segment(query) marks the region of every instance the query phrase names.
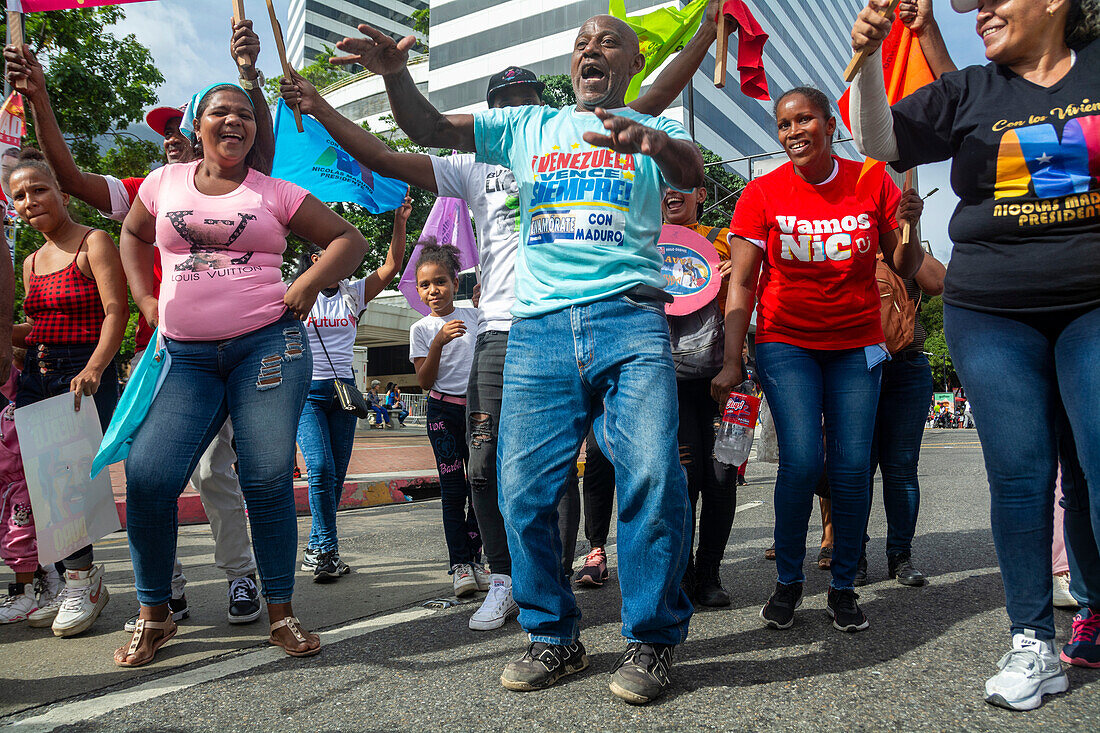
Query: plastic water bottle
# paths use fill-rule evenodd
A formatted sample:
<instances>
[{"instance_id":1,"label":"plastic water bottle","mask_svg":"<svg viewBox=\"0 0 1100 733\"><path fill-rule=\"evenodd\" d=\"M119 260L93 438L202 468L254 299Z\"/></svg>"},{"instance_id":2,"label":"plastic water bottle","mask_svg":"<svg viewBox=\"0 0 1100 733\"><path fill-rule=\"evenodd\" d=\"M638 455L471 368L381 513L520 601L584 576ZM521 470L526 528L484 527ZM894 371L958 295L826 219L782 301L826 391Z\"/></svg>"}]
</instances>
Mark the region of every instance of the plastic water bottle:
<instances>
[{"instance_id":1,"label":"plastic water bottle","mask_svg":"<svg viewBox=\"0 0 1100 733\"><path fill-rule=\"evenodd\" d=\"M745 381L734 391L730 392L714 447L714 456L721 463L732 466L739 466L746 461L753 443L754 431L759 410L760 399L751 394L752 386L751 381Z\"/></svg>"}]
</instances>

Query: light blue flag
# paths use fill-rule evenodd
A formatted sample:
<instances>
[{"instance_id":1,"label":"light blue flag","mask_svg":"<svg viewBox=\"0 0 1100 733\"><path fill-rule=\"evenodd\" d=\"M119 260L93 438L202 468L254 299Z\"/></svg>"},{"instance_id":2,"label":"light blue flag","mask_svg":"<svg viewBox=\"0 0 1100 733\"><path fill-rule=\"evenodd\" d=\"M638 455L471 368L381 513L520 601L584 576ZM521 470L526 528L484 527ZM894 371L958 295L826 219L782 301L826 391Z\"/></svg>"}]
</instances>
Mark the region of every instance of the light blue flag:
<instances>
[{"instance_id":1,"label":"light blue flag","mask_svg":"<svg viewBox=\"0 0 1100 733\"><path fill-rule=\"evenodd\" d=\"M375 214L396 209L403 204L408 188L405 183L378 175L364 167L341 148L324 127L311 116L302 115L304 133L297 132L293 113L281 98L277 106L274 123L275 137L275 151L272 176L299 184L323 202L342 202L358 204Z\"/></svg>"}]
</instances>

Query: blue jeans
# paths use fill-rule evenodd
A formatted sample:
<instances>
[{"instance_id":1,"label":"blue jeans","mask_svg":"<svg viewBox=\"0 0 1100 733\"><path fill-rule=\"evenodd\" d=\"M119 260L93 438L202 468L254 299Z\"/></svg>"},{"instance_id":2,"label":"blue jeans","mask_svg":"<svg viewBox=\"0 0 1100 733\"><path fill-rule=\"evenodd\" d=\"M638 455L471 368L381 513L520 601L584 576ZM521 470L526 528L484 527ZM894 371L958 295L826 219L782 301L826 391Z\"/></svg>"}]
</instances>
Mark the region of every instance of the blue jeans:
<instances>
[{"instance_id":1,"label":"blue jeans","mask_svg":"<svg viewBox=\"0 0 1100 733\"><path fill-rule=\"evenodd\" d=\"M1100 611L1100 569L1095 538L1100 537L1100 368L1100 307L1078 313L1007 317L944 305L944 326L954 365L971 404L981 442L991 494L991 526L1004 586L1012 633L1033 630L1037 638L1050 641L1055 636L1050 553L1053 528L1053 497L1058 456L1057 423L1063 407L1076 442L1076 451L1088 488L1066 482L1065 538L1076 585L1090 607Z\"/></svg>"},{"instance_id":2,"label":"blue jeans","mask_svg":"<svg viewBox=\"0 0 1100 733\"><path fill-rule=\"evenodd\" d=\"M831 585L837 589L852 589L871 501L868 488L871 449L880 390L882 365L869 370L863 348L833 351L813 350L783 343L757 343L757 363L763 388L775 421L780 459L774 493L775 515L774 533L778 579L782 584L803 583L807 526L813 504L814 490L825 470L831 493L834 542Z\"/></svg>"},{"instance_id":3,"label":"blue jeans","mask_svg":"<svg viewBox=\"0 0 1100 733\"><path fill-rule=\"evenodd\" d=\"M520 608L520 622L532 640L565 645L578 638L580 614L570 585L561 568L562 550L557 510L580 446L594 420L596 439L616 470L619 515L617 532L623 637L640 642L674 644L684 641L693 607L679 587L690 553L690 514L685 477L678 458L676 386L663 303L620 296L536 317L516 320L509 335L498 449L500 503L512 556L513 595Z\"/></svg>"},{"instance_id":4,"label":"blue jeans","mask_svg":"<svg viewBox=\"0 0 1100 733\"><path fill-rule=\"evenodd\" d=\"M888 524L886 550L888 560L911 555L920 501L920 492L917 472L921 445L933 388L932 377L927 357L921 352L903 352L893 355L892 360L883 365L882 383L871 455L869 493L873 502L873 481L876 469L881 467L884 507ZM865 533L864 544L869 539Z\"/></svg>"},{"instance_id":5,"label":"blue jeans","mask_svg":"<svg viewBox=\"0 0 1100 733\"><path fill-rule=\"evenodd\" d=\"M448 550L450 567L480 561L482 543L466 471L469 455L466 437L466 406L429 397L426 401L427 432L436 459L440 486L444 532Z\"/></svg>"},{"instance_id":6,"label":"blue jeans","mask_svg":"<svg viewBox=\"0 0 1100 733\"><path fill-rule=\"evenodd\" d=\"M169 601L177 535L177 501L204 451L220 430L227 416L232 418L240 470L241 489L246 502L256 560L267 603L289 603L293 592L297 531L292 481L297 423L310 385L312 362L302 323L287 316L270 325L225 341L167 341L172 366L134 439L126 465L127 491L127 528L139 602L145 606L156 606Z\"/></svg>"},{"instance_id":7,"label":"blue jeans","mask_svg":"<svg viewBox=\"0 0 1100 733\"><path fill-rule=\"evenodd\" d=\"M312 380L305 404L298 421L297 442L302 451L308 473L309 499L312 522L307 546L324 552L338 551L336 513L352 451L357 419L354 414L342 409L335 393L335 379ZM352 379L340 379L345 383L355 385Z\"/></svg>"}]
</instances>

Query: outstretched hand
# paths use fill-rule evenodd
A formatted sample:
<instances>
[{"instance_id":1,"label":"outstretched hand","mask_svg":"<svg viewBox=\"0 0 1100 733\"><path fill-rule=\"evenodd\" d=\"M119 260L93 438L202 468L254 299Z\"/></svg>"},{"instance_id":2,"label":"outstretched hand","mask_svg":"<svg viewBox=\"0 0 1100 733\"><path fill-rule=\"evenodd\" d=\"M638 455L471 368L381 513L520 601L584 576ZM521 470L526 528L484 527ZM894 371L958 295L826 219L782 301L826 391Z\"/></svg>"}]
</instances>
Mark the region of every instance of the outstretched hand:
<instances>
[{"instance_id":1,"label":"outstretched hand","mask_svg":"<svg viewBox=\"0 0 1100 733\"><path fill-rule=\"evenodd\" d=\"M889 34L892 24L892 18L881 14L890 6L890 0L869 0L867 5L859 13L851 31L851 40L853 51L858 53L866 49L867 53L872 53L880 47L882 42Z\"/></svg>"},{"instance_id":2,"label":"outstretched hand","mask_svg":"<svg viewBox=\"0 0 1100 733\"><path fill-rule=\"evenodd\" d=\"M296 71L291 70L292 79L288 79L284 76L280 80L280 95L289 107L293 108L297 107L301 113L315 115L319 105L323 100L313 85Z\"/></svg>"},{"instance_id":3,"label":"outstretched hand","mask_svg":"<svg viewBox=\"0 0 1100 733\"><path fill-rule=\"evenodd\" d=\"M346 38L336 43L336 48L349 55L331 58L330 63L338 65L357 64L376 74L384 76L391 75L401 72L407 66L409 50L417 43L414 35L407 36L398 42L386 34L366 24L360 24L357 29L365 35L359 38Z\"/></svg>"},{"instance_id":4,"label":"outstretched hand","mask_svg":"<svg viewBox=\"0 0 1100 733\"><path fill-rule=\"evenodd\" d=\"M623 154L632 154L639 153L649 156L657 155L665 148L669 140L666 134L654 128L646 126L628 118L611 114L598 106L593 112L603 122L603 126L610 133L606 135L593 132L583 132L583 139L591 145L608 148Z\"/></svg>"},{"instance_id":5,"label":"outstretched hand","mask_svg":"<svg viewBox=\"0 0 1100 733\"><path fill-rule=\"evenodd\" d=\"M4 48L4 54L6 79L12 87L18 88L17 81L25 81L26 87L20 91L27 97L32 97L46 90L43 68L28 44L24 46L21 52L15 45L9 45Z\"/></svg>"},{"instance_id":6,"label":"outstretched hand","mask_svg":"<svg viewBox=\"0 0 1100 733\"><path fill-rule=\"evenodd\" d=\"M236 64L241 59L248 59L248 64L240 64L240 68L255 67L260 50L260 41L253 29L253 21L245 19L235 23L231 22L231 27L233 32L231 40L231 56Z\"/></svg>"}]
</instances>

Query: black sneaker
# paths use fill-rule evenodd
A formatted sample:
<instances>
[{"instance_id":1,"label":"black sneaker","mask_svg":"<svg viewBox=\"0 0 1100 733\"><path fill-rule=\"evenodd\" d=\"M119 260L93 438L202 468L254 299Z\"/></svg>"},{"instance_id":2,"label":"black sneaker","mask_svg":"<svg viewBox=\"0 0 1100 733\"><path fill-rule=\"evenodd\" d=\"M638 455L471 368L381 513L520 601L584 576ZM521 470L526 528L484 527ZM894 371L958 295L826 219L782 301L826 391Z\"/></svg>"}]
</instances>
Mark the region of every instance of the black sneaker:
<instances>
[{"instance_id":1,"label":"black sneaker","mask_svg":"<svg viewBox=\"0 0 1100 733\"><path fill-rule=\"evenodd\" d=\"M352 571L351 567L340 559L339 555L336 555L336 563L338 570L340 576L349 575Z\"/></svg>"},{"instance_id":2,"label":"black sneaker","mask_svg":"<svg viewBox=\"0 0 1100 733\"><path fill-rule=\"evenodd\" d=\"M794 624L794 611L802 604L802 597L803 583L784 584L777 582L775 591L760 612L760 616L765 622L768 627L776 629L788 629Z\"/></svg>"},{"instance_id":3,"label":"black sneaker","mask_svg":"<svg viewBox=\"0 0 1100 733\"><path fill-rule=\"evenodd\" d=\"M718 565L699 566L698 574L694 590L694 599L697 604L708 607L728 607L731 603L730 596L721 583Z\"/></svg>"},{"instance_id":4,"label":"black sneaker","mask_svg":"<svg viewBox=\"0 0 1100 733\"><path fill-rule=\"evenodd\" d=\"M315 568L313 572L313 581L319 583L330 582L339 578L341 574L340 569L337 563L338 559L337 555L335 551L322 552L318 555Z\"/></svg>"},{"instance_id":5,"label":"black sneaker","mask_svg":"<svg viewBox=\"0 0 1100 733\"><path fill-rule=\"evenodd\" d=\"M173 621L179 622L189 617L189 607L185 595L178 598L171 598L168 603L172 616ZM125 633L133 633L136 629L136 624L140 614L135 614L123 624Z\"/></svg>"},{"instance_id":6,"label":"black sneaker","mask_svg":"<svg viewBox=\"0 0 1100 733\"><path fill-rule=\"evenodd\" d=\"M855 632L863 630L869 627L869 623L866 617L856 602L858 595L853 589L839 590L829 587L826 612L833 618L833 626L839 630L849 632Z\"/></svg>"},{"instance_id":7,"label":"black sneaker","mask_svg":"<svg viewBox=\"0 0 1100 733\"><path fill-rule=\"evenodd\" d=\"M640 705L645 704L659 697L671 684L669 673L672 663L672 645L631 642L613 669L609 686L613 694L631 704Z\"/></svg>"},{"instance_id":8,"label":"black sneaker","mask_svg":"<svg viewBox=\"0 0 1100 733\"><path fill-rule=\"evenodd\" d=\"M589 661L582 643L578 640L569 645L559 645L540 642L531 642L526 650L521 656L507 664L501 676L501 683L505 688L516 691L529 691L546 688L552 685L563 676L581 671L588 667Z\"/></svg>"},{"instance_id":9,"label":"black sneaker","mask_svg":"<svg viewBox=\"0 0 1100 733\"><path fill-rule=\"evenodd\" d=\"M258 587L254 576L250 575L234 579L230 583L228 593L229 600L228 621L232 624L243 624L252 622L259 618L261 612Z\"/></svg>"},{"instance_id":10,"label":"black sneaker","mask_svg":"<svg viewBox=\"0 0 1100 733\"><path fill-rule=\"evenodd\" d=\"M902 585L917 587L924 586L927 582L925 576L918 570L913 567L910 557L907 555L901 555L894 558L888 558L889 570L889 576L896 579Z\"/></svg>"},{"instance_id":11,"label":"black sneaker","mask_svg":"<svg viewBox=\"0 0 1100 733\"><path fill-rule=\"evenodd\" d=\"M308 547L303 551L303 560L301 566L301 570L307 572L312 572L316 569L317 561L320 551L318 548Z\"/></svg>"},{"instance_id":12,"label":"black sneaker","mask_svg":"<svg viewBox=\"0 0 1100 733\"><path fill-rule=\"evenodd\" d=\"M869 581L868 578L868 563L865 555L861 555L860 559L858 560L856 572L854 576L854 586L861 587L867 585Z\"/></svg>"}]
</instances>

